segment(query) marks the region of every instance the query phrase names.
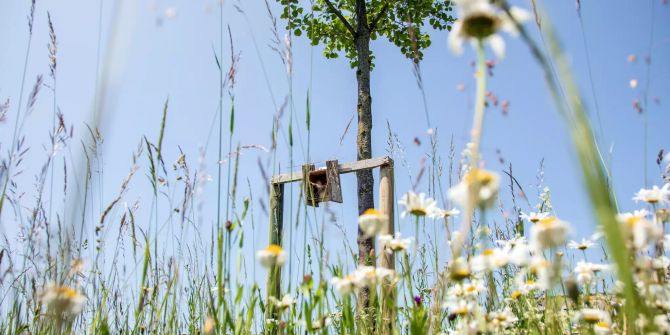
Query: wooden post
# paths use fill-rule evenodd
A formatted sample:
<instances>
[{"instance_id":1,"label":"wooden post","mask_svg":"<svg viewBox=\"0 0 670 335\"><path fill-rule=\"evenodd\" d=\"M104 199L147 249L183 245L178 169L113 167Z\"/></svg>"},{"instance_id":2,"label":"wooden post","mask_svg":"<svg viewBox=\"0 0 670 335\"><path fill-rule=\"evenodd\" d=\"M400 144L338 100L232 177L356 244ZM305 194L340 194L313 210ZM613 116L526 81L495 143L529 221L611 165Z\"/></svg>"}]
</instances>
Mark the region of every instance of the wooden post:
<instances>
[{"instance_id":1,"label":"wooden post","mask_svg":"<svg viewBox=\"0 0 670 335\"><path fill-rule=\"evenodd\" d=\"M269 240L271 244L282 245L284 184L294 182L302 181L307 184L309 183L310 173L331 174L329 180L339 179L339 174L343 174L380 168L380 198L379 210L388 216L388 224L382 229L381 234L394 234L394 209L395 205L393 160L389 157L377 157L353 162L340 164L336 161L326 161L326 167L315 169L314 165L308 164L304 165L301 171L272 176L270 192L270 219ZM382 319L384 324L375 330L381 330L381 334L394 334L396 317L395 310L397 296L395 286L389 282L383 283ZM279 267L269 270L267 288L268 300L271 295L279 300L281 292L281 271ZM380 256L380 266L386 268L395 270L395 263L394 256L387 254L383 250L376 253ZM317 206L318 202L312 188L306 186L304 194L309 205ZM272 318L277 319L278 315L272 306L267 305L266 314L266 319ZM327 201L341 202L341 190L337 189ZM276 334L280 331L274 326L268 326L265 333ZM340 188L340 182L335 182L330 186Z\"/></svg>"},{"instance_id":2,"label":"wooden post","mask_svg":"<svg viewBox=\"0 0 670 335\"><path fill-rule=\"evenodd\" d=\"M269 234L269 240L270 244L282 245L283 224L283 210L284 184L280 183L272 183L270 187L270 212L269 217L270 221ZM281 267L275 265L272 268L268 269L267 292L267 297L273 296L279 299L281 292ZM268 306L266 316L266 318L276 318L274 307Z\"/></svg>"},{"instance_id":3,"label":"wooden post","mask_svg":"<svg viewBox=\"0 0 670 335\"><path fill-rule=\"evenodd\" d=\"M394 208L395 204L394 185L394 172L393 161L390 162L380 167L380 182L379 187L380 191L379 204L379 210L388 217L387 225L381 229L380 234L387 234L394 235ZM383 291L382 310L383 334L393 334L395 323L396 291L392 283L384 282L382 287ZM377 252L380 256L380 267L395 270L395 264L394 255L387 253L382 249Z\"/></svg>"}]
</instances>

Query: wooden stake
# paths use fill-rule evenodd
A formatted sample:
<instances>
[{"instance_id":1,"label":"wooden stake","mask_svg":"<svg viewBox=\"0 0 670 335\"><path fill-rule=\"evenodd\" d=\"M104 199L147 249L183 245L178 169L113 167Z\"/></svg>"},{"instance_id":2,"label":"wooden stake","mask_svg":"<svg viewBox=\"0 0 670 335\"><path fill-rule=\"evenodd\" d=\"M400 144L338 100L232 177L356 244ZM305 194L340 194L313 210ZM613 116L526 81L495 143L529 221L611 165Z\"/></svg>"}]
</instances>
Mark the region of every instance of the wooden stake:
<instances>
[{"instance_id":1,"label":"wooden stake","mask_svg":"<svg viewBox=\"0 0 670 335\"><path fill-rule=\"evenodd\" d=\"M387 225L381 229L380 234L385 234L394 235L394 208L395 204L394 185L394 172L393 161L390 162L380 167L380 182L379 186L380 194L379 203L380 211L388 217ZM382 316L383 328L381 329L383 334L394 334L395 319L396 291L392 283L384 282L382 287L383 291L382 310ZM387 253L382 249L376 252L380 257L380 267L395 270L395 264L394 255Z\"/></svg>"}]
</instances>

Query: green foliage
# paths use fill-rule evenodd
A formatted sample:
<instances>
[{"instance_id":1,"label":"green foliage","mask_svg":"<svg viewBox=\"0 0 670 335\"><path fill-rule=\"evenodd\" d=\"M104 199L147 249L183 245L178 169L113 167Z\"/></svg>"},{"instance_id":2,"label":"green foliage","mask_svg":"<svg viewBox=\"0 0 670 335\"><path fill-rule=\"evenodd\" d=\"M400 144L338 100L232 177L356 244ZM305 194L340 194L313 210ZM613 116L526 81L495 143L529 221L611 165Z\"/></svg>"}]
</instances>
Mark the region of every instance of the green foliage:
<instances>
[{"instance_id":1,"label":"green foliage","mask_svg":"<svg viewBox=\"0 0 670 335\"><path fill-rule=\"evenodd\" d=\"M431 39L427 32L428 28L439 30L450 29L452 22L456 19L451 15L452 5L450 0L407 0L403 1L389 0L330 0L331 7L326 0L316 0L307 5L300 4L299 0L276 0L284 6L281 17L287 21L286 29L291 31L295 36L300 36L305 33L313 45L323 44L325 58L337 58L342 52L349 59L352 67L357 67L356 38L359 33L358 28L358 19L355 14L358 1L364 1L367 14L364 27L369 31L371 41L381 37L386 38L400 49L405 56L415 61L422 59L423 55L422 50L431 45Z\"/></svg>"}]
</instances>

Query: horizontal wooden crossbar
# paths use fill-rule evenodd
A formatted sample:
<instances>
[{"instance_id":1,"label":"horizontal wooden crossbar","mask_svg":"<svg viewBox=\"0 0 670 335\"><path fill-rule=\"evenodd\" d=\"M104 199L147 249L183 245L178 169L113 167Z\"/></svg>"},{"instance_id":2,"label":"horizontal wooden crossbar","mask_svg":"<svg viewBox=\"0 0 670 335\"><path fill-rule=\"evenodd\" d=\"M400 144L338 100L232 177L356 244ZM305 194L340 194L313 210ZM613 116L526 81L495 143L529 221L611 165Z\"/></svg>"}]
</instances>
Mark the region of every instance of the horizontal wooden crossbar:
<instances>
[{"instance_id":1,"label":"horizontal wooden crossbar","mask_svg":"<svg viewBox=\"0 0 670 335\"><path fill-rule=\"evenodd\" d=\"M344 163L338 165L338 170L340 174L352 173L357 171L371 169L387 165L392 163L392 159L386 155L382 157L377 157L369 159L352 162ZM276 175L272 177L272 184L281 184L299 181L303 180L303 175L302 171L291 172L291 173ZM326 167L320 168L314 171L325 171Z\"/></svg>"}]
</instances>

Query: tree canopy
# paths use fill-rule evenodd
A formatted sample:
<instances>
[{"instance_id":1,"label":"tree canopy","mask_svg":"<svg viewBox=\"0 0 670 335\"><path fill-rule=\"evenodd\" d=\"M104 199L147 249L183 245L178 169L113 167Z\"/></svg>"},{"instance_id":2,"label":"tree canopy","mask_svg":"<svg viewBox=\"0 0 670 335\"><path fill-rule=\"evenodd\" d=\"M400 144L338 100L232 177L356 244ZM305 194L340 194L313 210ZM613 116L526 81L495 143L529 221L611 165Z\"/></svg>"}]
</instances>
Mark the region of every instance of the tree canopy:
<instances>
[{"instance_id":1,"label":"tree canopy","mask_svg":"<svg viewBox=\"0 0 670 335\"><path fill-rule=\"evenodd\" d=\"M417 61L421 59L423 55L422 50L430 46L431 40L426 28L431 27L438 30L450 29L454 18L451 14L452 10L452 2L448 0L320 0L310 1L309 5L302 5L299 0L276 0L284 5L281 17L287 21L287 29L297 36L301 36L304 32L314 45L323 44L325 58L337 58L342 52L350 61L352 67L357 67L357 58L355 40L358 30L358 19L356 15L357 2L364 1L367 15L365 21L372 40L384 37L397 46L406 57Z\"/></svg>"}]
</instances>

